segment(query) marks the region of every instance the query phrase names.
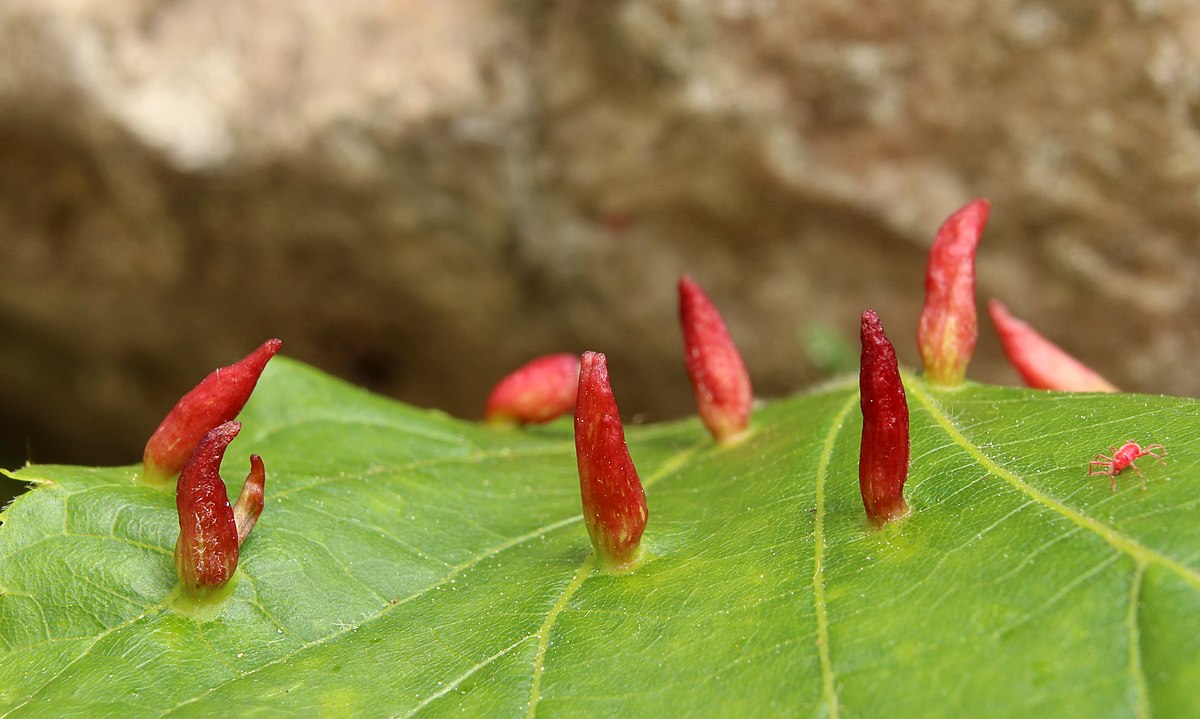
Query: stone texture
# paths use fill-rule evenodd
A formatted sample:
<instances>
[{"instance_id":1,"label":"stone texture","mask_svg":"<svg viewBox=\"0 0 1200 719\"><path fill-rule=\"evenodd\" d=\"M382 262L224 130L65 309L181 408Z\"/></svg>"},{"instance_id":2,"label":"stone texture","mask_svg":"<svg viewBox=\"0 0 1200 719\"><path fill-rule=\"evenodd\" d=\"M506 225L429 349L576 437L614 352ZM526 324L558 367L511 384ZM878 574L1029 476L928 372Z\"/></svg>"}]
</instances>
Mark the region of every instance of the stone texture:
<instances>
[{"instance_id":1,"label":"stone texture","mask_svg":"<svg viewBox=\"0 0 1200 719\"><path fill-rule=\"evenodd\" d=\"M258 0L8 0L0 4L0 420L0 432L14 451L41 461L130 462L173 400L213 368L241 356L268 336L281 336L288 354L395 397L477 418L492 382L533 355L554 351L605 350L623 415L659 419L691 411L673 305L675 280L684 270L698 278L725 313L763 397L793 392L819 379L854 344L860 310L876 307L903 361L913 367L925 250L942 218L974 196L991 197L994 211L979 254L980 295L996 297L1127 390L1200 393L1191 358L1200 349L1194 232L1200 221L1200 6L1181 1L851 3L760 0L472 0L273 3ZM1014 384L985 319L973 378Z\"/></svg>"}]
</instances>

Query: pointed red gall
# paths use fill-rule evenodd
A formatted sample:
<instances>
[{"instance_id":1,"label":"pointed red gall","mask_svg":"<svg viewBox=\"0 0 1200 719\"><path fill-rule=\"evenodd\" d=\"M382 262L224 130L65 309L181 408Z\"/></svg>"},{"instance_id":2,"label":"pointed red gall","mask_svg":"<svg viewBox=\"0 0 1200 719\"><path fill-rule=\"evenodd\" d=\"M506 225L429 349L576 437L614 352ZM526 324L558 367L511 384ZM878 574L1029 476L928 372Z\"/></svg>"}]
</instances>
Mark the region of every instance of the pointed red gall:
<instances>
[{"instance_id":1,"label":"pointed red gall","mask_svg":"<svg viewBox=\"0 0 1200 719\"><path fill-rule=\"evenodd\" d=\"M1039 389L1082 392L1118 392L1117 388L1094 371L1067 353L1035 330L1032 326L1010 314L1002 302L992 299L988 305L989 315L998 332L1003 349L1010 362L1022 376L1027 386Z\"/></svg>"},{"instance_id":2,"label":"pointed red gall","mask_svg":"<svg viewBox=\"0 0 1200 719\"><path fill-rule=\"evenodd\" d=\"M143 476L146 480L157 483L169 482L178 474L201 438L217 426L235 418L247 402L268 361L279 351L282 343L280 339L270 339L241 361L229 366L217 369L181 398L162 421L147 443L144 451Z\"/></svg>"},{"instance_id":3,"label":"pointed red gall","mask_svg":"<svg viewBox=\"0 0 1200 719\"><path fill-rule=\"evenodd\" d=\"M180 531L175 550L175 560L178 577L186 593L194 597L202 597L226 585L237 567L240 546L262 510L262 495L265 473L261 459L256 455L251 455L251 469L236 510L229 504L226 486L219 473L220 465L228 445L239 433L242 424L231 420L211 430L199 442L182 469L177 486L177 503Z\"/></svg>"},{"instance_id":4,"label":"pointed red gall","mask_svg":"<svg viewBox=\"0 0 1200 719\"><path fill-rule=\"evenodd\" d=\"M872 310L866 310L861 317L860 403L863 420L859 467L860 489L869 521L878 526L909 513L903 495L903 488L907 479L910 453L909 414L904 390L893 345L886 336L877 314Z\"/></svg>"},{"instance_id":5,"label":"pointed red gall","mask_svg":"<svg viewBox=\"0 0 1200 719\"><path fill-rule=\"evenodd\" d=\"M725 441L733 439L748 427L753 395L749 376L741 356L731 337L726 324L708 296L691 278L685 275L678 283L680 319L684 338L685 363L701 419L716 440Z\"/></svg>"},{"instance_id":6,"label":"pointed red gall","mask_svg":"<svg viewBox=\"0 0 1200 719\"><path fill-rule=\"evenodd\" d=\"M575 438L584 520L597 556L608 569L627 566L638 559L640 540L647 522L647 510L644 491L628 450L621 421L609 381L605 354L587 351L582 355L575 414Z\"/></svg>"},{"instance_id":7,"label":"pointed red gall","mask_svg":"<svg viewBox=\"0 0 1200 719\"><path fill-rule=\"evenodd\" d=\"M929 254L925 283L926 301L919 321L918 342L927 380L945 386L961 385L974 351L978 333L975 299L975 255L982 232L987 220L990 206L986 199L978 199L969 203L949 217L938 231Z\"/></svg>"},{"instance_id":8,"label":"pointed red gall","mask_svg":"<svg viewBox=\"0 0 1200 719\"><path fill-rule=\"evenodd\" d=\"M573 410L576 402L580 364L578 356L568 353L545 355L530 361L502 379L492 391L487 401L485 413L486 420L491 423L541 423L550 421Z\"/></svg>"}]
</instances>

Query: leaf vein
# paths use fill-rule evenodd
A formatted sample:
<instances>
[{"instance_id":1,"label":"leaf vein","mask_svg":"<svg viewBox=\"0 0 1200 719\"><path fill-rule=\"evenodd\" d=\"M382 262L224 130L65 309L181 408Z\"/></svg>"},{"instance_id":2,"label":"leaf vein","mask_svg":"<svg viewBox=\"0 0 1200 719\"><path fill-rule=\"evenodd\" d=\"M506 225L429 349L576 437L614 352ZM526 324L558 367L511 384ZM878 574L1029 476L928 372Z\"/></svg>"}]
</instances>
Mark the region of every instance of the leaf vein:
<instances>
[{"instance_id":1,"label":"leaf vein","mask_svg":"<svg viewBox=\"0 0 1200 719\"><path fill-rule=\"evenodd\" d=\"M418 424L385 422L376 419L341 417L330 415L317 415L300 418L287 422L281 422L262 429L250 439L252 445L260 444L268 438L286 431L307 425L320 424L335 424L345 426L355 425L377 429L392 430L407 438L416 437L466 449L478 449L477 445L456 434L433 433L422 431Z\"/></svg>"},{"instance_id":2,"label":"leaf vein","mask_svg":"<svg viewBox=\"0 0 1200 719\"><path fill-rule=\"evenodd\" d=\"M347 578L373 595L378 602L387 604L389 600L355 574L345 562L325 545L314 541L302 534L293 530L282 528L275 531L281 536L285 534L297 537L297 543L302 542L318 548L335 565L344 573Z\"/></svg>"},{"instance_id":3,"label":"leaf vein","mask_svg":"<svg viewBox=\"0 0 1200 719\"><path fill-rule=\"evenodd\" d=\"M1144 580L1145 563L1138 563L1131 582L1126 620L1129 650L1128 668L1135 698L1135 716L1139 719L1146 719L1151 716L1148 688L1141 657L1141 640L1139 626L1139 605L1141 588Z\"/></svg>"},{"instance_id":4,"label":"leaf vein","mask_svg":"<svg viewBox=\"0 0 1200 719\"><path fill-rule=\"evenodd\" d=\"M536 634L538 641L534 663L530 694L526 715L527 719L534 717L540 698L540 684L544 669L544 662L549 642L549 634L559 615L566 607L568 602L591 574L594 564L594 552L584 560L570 583L563 591L548 613L546 618Z\"/></svg>"},{"instance_id":5,"label":"leaf vein","mask_svg":"<svg viewBox=\"0 0 1200 719\"><path fill-rule=\"evenodd\" d=\"M476 556L457 565L439 580L399 600L395 604L390 603L374 616L366 616L358 627L379 619L397 607L416 600L445 585L460 574L489 558L560 528L582 521L582 515L574 515L565 519L543 526L490 548ZM292 651L261 664L237 678L242 678L256 674L290 659L298 653L326 644L352 631L348 629L343 629L316 640L302 644ZM201 694L183 701L165 712L162 716L168 716L184 706L199 701L232 681L232 679L211 687Z\"/></svg>"},{"instance_id":6,"label":"leaf vein","mask_svg":"<svg viewBox=\"0 0 1200 719\"><path fill-rule=\"evenodd\" d=\"M510 653L517 647L535 637L535 635L530 635L521 638L512 644L469 668L461 675L445 685L441 690L428 696L406 713L393 715L394 719L410 719L427 706L454 690L464 681L478 671Z\"/></svg>"},{"instance_id":7,"label":"leaf vein","mask_svg":"<svg viewBox=\"0 0 1200 719\"><path fill-rule=\"evenodd\" d=\"M1077 576L1071 581L1066 583L1057 591L1040 604L1009 623L997 629L992 633L994 637L999 638L1031 620L1043 612L1056 604L1073 591L1120 559L1120 554L1112 554L1087 571Z\"/></svg>"},{"instance_id":8,"label":"leaf vein","mask_svg":"<svg viewBox=\"0 0 1200 719\"><path fill-rule=\"evenodd\" d=\"M1065 532L1059 533L1051 539L1043 543L1036 549L1024 556L1021 561L1005 572L997 576L991 583L995 585L1002 586L1012 577L1031 566L1036 558L1056 545L1071 538L1084 528L1077 526Z\"/></svg>"},{"instance_id":9,"label":"leaf vein","mask_svg":"<svg viewBox=\"0 0 1200 719\"><path fill-rule=\"evenodd\" d=\"M953 441L995 476L1003 480L1043 505L1097 535L1120 553L1128 555L1136 561L1160 565L1196 589L1200 589L1200 573L1184 564L1153 549L1048 495L1029 484L1020 477L983 453L973 442L968 439L958 425L937 403L918 382L910 380L906 385L910 392L926 410L935 422L950 436Z\"/></svg>"},{"instance_id":10,"label":"leaf vein","mask_svg":"<svg viewBox=\"0 0 1200 719\"><path fill-rule=\"evenodd\" d=\"M272 498L278 500L291 495L345 482L361 482L383 474L398 475L414 470L428 467L477 464L490 459L520 460L538 456L551 456L569 454L566 450L559 448L542 448L525 452L514 452L509 450L481 451L470 454L435 457L409 462L405 464L369 467L362 472L318 479L310 483L291 487L272 494Z\"/></svg>"},{"instance_id":11,"label":"leaf vein","mask_svg":"<svg viewBox=\"0 0 1200 719\"><path fill-rule=\"evenodd\" d=\"M149 617L153 610L163 611L163 605L157 605L138 615L99 634L73 659L67 662L56 672L45 680L37 689L30 693L22 703L17 705L4 715L4 717L12 716L23 707L28 706L36 700L46 688L63 676L73 667L85 658L108 636L122 629Z\"/></svg>"},{"instance_id":12,"label":"leaf vein","mask_svg":"<svg viewBox=\"0 0 1200 719\"><path fill-rule=\"evenodd\" d=\"M364 530L376 532L381 536L419 557L432 559L447 568L451 568L453 565L442 559L429 555L416 546L403 540L385 528L362 521L354 517L335 514L319 507L313 506L308 508L304 511L323 515L332 518L336 522L349 524Z\"/></svg>"},{"instance_id":13,"label":"leaf vein","mask_svg":"<svg viewBox=\"0 0 1200 719\"><path fill-rule=\"evenodd\" d=\"M251 604L256 608L286 637L300 644L302 649L304 645L304 641L290 632L290 630L271 612L266 609L261 600L261 594L258 589L258 581L255 576L246 571L245 567L239 567L238 572L245 580L249 585L254 594L254 598Z\"/></svg>"},{"instance_id":14,"label":"leaf vein","mask_svg":"<svg viewBox=\"0 0 1200 719\"><path fill-rule=\"evenodd\" d=\"M825 438L816 470L814 527L813 598L817 627L817 640L818 658L821 671L822 698L827 708L829 719L837 719L839 712L839 703L829 645L829 617L824 583L825 521L825 487L828 469L833 454L835 441L843 428L846 418L859 398L853 393L833 418L830 429Z\"/></svg>"}]
</instances>

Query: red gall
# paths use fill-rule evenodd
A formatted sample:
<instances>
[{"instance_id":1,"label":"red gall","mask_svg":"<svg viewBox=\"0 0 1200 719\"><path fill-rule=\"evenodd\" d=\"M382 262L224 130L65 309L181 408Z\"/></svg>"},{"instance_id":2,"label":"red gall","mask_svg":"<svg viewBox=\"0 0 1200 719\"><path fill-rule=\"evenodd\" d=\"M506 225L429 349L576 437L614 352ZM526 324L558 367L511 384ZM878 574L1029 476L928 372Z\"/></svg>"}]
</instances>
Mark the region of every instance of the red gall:
<instances>
[{"instance_id":1,"label":"red gall","mask_svg":"<svg viewBox=\"0 0 1200 719\"><path fill-rule=\"evenodd\" d=\"M685 346L685 364L696 400L699 416L716 441L729 441L741 434L748 426L753 395L749 376L741 356L721 316L709 297L691 278L685 275L678 281L679 311Z\"/></svg>"},{"instance_id":2,"label":"red gall","mask_svg":"<svg viewBox=\"0 0 1200 719\"><path fill-rule=\"evenodd\" d=\"M876 527L907 514L909 510L903 496L903 489L908 473L910 452L909 415L906 398L893 345L888 339L875 311L868 309L861 316L860 404L863 420L859 467L860 490L868 518Z\"/></svg>"},{"instance_id":3,"label":"red gall","mask_svg":"<svg viewBox=\"0 0 1200 719\"><path fill-rule=\"evenodd\" d=\"M280 339L270 339L249 355L235 364L215 370L179 400L158 426L145 447L143 462L143 478L154 483L167 483L178 474L202 437L219 425L235 418L247 402L268 361L279 351L282 343Z\"/></svg>"},{"instance_id":4,"label":"red gall","mask_svg":"<svg viewBox=\"0 0 1200 719\"><path fill-rule=\"evenodd\" d=\"M925 282L926 301L919 321L918 344L927 379L936 385L955 386L964 382L966 370L973 354L978 334L975 298L975 256L979 241L988 216L990 205L986 199L978 199L969 203L949 217L938 230L929 254Z\"/></svg>"},{"instance_id":5,"label":"red gall","mask_svg":"<svg viewBox=\"0 0 1200 719\"><path fill-rule=\"evenodd\" d=\"M261 458L257 455L250 455L251 470L235 507L230 507L225 482L220 477L219 468L227 447L240 431L241 423L231 420L213 429L200 440L180 473L177 489L177 504L180 532L175 549L175 561L178 577L185 592L192 597L201 598L225 586L237 568L240 547L262 512L265 472Z\"/></svg>"},{"instance_id":6,"label":"red gall","mask_svg":"<svg viewBox=\"0 0 1200 719\"><path fill-rule=\"evenodd\" d=\"M626 567L638 559L640 541L648 519L644 490L628 450L619 413L610 385L605 354L588 351L582 355L575 412L575 441L584 520L594 548L602 564L611 569Z\"/></svg>"},{"instance_id":7,"label":"red gall","mask_svg":"<svg viewBox=\"0 0 1200 719\"><path fill-rule=\"evenodd\" d=\"M560 353L543 356L530 361L502 379L493 389L486 403L485 418L489 423L502 424L519 424L548 422L573 410L575 406L580 364L578 356L567 353Z\"/></svg>"},{"instance_id":8,"label":"red gall","mask_svg":"<svg viewBox=\"0 0 1200 719\"><path fill-rule=\"evenodd\" d=\"M1094 371L1067 353L1040 334L1029 324L1011 315L1003 303L993 299L988 304L989 315L998 332L1003 349L1010 362L1021 375L1027 386L1039 389L1082 392L1118 392L1117 388Z\"/></svg>"},{"instance_id":9,"label":"red gall","mask_svg":"<svg viewBox=\"0 0 1200 719\"><path fill-rule=\"evenodd\" d=\"M234 506L234 518L238 533L238 546L242 545L255 525L264 507L265 469L261 458L256 454L250 454L251 469L245 481L241 492Z\"/></svg>"}]
</instances>

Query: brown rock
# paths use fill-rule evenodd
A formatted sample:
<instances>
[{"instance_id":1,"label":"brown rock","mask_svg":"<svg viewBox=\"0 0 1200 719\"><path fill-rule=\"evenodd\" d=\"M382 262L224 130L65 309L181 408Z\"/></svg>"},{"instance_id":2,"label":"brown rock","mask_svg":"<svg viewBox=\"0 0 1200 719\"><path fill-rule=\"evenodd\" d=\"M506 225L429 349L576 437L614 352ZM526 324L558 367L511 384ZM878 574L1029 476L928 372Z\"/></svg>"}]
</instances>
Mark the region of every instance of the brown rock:
<instances>
[{"instance_id":1,"label":"brown rock","mask_svg":"<svg viewBox=\"0 0 1200 719\"><path fill-rule=\"evenodd\" d=\"M673 285L681 272L693 273L723 310L763 397L788 393L819 379L823 362L837 366L837 337L852 346L860 310L875 306L893 333L901 361L913 366L925 249L942 219L973 196L991 197L994 211L979 254L980 297L995 296L1124 389L1196 395L1200 385L1189 360L1200 348L1192 235L1200 224L1200 7L1179 1L969 4L940 0L892 4L723 0L349 2L313 5L219 0L11 0L0 5L0 409L0 435L29 438L35 461L130 462L173 400L213 368L238 358L267 336L282 336L287 354L399 398L477 418L491 383L528 358L551 351L605 350L623 413L657 419L691 411L675 319ZM972 378L1015 384L985 320Z\"/></svg>"}]
</instances>

